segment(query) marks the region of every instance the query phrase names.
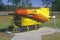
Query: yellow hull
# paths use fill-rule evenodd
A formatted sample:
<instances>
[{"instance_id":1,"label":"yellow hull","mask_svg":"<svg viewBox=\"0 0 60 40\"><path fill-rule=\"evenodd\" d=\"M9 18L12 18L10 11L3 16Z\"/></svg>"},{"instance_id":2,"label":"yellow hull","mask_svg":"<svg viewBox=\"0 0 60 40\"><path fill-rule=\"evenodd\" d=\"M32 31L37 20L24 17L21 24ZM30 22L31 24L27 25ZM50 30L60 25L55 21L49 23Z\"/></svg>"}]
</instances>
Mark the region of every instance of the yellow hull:
<instances>
[{"instance_id":1,"label":"yellow hull","mask_svg":"<svg viewBox=\"0 0 60 40\"><path fill-rule=\"evenodd\" d=\"M45 17L44 20L46 17L48 21L50 17L49 14L49 8L38 8L40 9L35 9L36 13L32 13L35 14L41 15ZM22 17L22 26L27 26L31 25L42 24L42 23L31 19L24 17ZM32 11L27 11L30 12ZM31 10L31 9L30 8L30 10Z\"/></svg>"}]
</instances>

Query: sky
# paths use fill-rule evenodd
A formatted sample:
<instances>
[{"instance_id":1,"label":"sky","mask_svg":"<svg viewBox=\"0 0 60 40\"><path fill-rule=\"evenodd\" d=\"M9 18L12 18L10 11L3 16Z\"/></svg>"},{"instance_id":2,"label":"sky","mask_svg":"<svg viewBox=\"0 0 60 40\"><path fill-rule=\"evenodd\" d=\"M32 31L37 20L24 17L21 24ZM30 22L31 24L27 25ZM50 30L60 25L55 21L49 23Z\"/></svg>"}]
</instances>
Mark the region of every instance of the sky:
<instances>
[{"instance_id":1,"label":"sky","mask_svg":"<svg viewBox=\"0 0 60 40\"><path fill-rule=\"evenodd\" d=\"M43 4L41 0L30 0L30 2L31 2L33 7L43 7L46 6L41 4ZM8 3L7 0L2 0L5 5L8 4L6 5L10 4L11 5L13 3ZM50 3L49 7L51 7L52 4ZM53 0L49 0L51 1Z\"/></svg>"},{"instance_id":2,"label":"sky","mask_svg":"<svg viewBox=\"0 0 60 40\"><path fill-rule=\"evenodd\" d=\"M41 7L42 5L40 4L42 4L41 0L31 0L32 4L32 6L37 7Z\"/></svg>"},{"instance_id":3,"label":"sky","mask_svg":"<svg viewBox=\"0 0 60 40\"><path fill-rule=\"evenodd\" d=\"M40 1L42 0L31 0L32 6L35 7L41 7L42 2ZM8 4L7 0L2 0L5 5ZM11 4L10 2L9 4Z\"/></svg>"}]
</instances>

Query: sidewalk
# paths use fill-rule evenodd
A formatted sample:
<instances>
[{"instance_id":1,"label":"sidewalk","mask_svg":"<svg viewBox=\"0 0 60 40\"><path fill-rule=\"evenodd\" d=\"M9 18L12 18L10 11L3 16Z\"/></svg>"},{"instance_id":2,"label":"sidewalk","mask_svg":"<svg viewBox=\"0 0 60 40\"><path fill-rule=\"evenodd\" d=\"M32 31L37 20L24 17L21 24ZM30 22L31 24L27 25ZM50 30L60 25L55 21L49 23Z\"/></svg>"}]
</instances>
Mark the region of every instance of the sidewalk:
<instances>
[{"instance_id":1,"label":"sidewalk","mask_svg":"<svg viewBox=\"0 0 60 40\"><path fill-rule=\"evenodd\" d=\"M27 32L19 33L15 34L15 36L10 40L42 40L41 36L43 35L47 35L55 33L57 31L55 29L47 27L41 27L40 29Z\"/></svg>"}]
</instances>

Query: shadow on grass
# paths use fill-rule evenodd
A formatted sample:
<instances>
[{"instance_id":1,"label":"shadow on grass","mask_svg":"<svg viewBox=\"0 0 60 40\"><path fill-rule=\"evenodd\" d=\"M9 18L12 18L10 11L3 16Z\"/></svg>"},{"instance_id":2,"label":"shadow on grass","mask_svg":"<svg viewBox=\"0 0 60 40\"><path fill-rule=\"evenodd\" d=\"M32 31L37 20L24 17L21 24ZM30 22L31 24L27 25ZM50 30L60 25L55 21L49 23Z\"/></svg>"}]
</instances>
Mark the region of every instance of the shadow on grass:
<instances>
[{"instance_id":1,"label":"shadow on grass","mask_svg":"<svg viewBox=\"0 0 60 40\"><path fill-rule=\"evenodd\" d=\"M17 28L17 31L15 32L23 32L35 30L37 30L41 27L43 26L40 26L36 25L38 26L33 25L31 26L28 27L28 28L24 26ZM2 29L0 29L0 32L7 32L5 31L13 32L13 28L15 28L13 26L9 26L9 27ZM28 29L29 27L29 30Z\"/></svg>"},{"instance_id":2,"label":"shadow on grass","mask_svg":"<svg viewBox=\"0 0 60 40\"><path fill-rule=\"evenodd\" d=\"M6 31L6 27L5 29L0 29L0 32L5 32Z\"/></svg>"},{"instance_id":3,"label":"shadow on grass","mask_svg":"<svg viewBox=\"0 0 60 40\"><path fill-rule=\"evenodd\" d=\"M9 26L9 27L2 29L0 29L0 32L12 31L13 27Z\"/></svg>"}]
</instances>

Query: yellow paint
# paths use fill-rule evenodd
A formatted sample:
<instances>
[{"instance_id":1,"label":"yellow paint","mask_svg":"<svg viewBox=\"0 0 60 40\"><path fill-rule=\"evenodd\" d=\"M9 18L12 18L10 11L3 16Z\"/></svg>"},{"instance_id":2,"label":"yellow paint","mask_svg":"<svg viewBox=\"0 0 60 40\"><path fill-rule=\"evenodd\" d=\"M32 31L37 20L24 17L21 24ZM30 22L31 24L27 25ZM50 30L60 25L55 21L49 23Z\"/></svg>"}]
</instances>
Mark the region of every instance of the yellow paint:
<instances>
[{"instance_id":1,"label":"yellow paint","mask_svg":"<svg viewBox=\"0 0 60 40\"><path fill-rule=\"evenodd\" d=\"M28 18L22 17L22 26L27 26L32 25L41 24L41 23L34 20Z\"/></svg>"},{"instance_id":2,"label":"yellow paint","mask_svg":"<svg viewBox=\"0 0 60 40\"><path fill-rule=\"evenodd\" d=\"M37 13L36 14L42 15L47 18L50 18L49 13L49 8L39 8L41 9L36 9Z\"/></svg>"},{"instance_id":3,"label":"yellow paint","mask_svg":"<svg viewBox=\"0 0 60 40\"><path fill-rule=\"evenodd\" d=\"M50 16L49 15L49 8L40 8L38 9L30 9L30 11L28 11L29 13L41 15L43 16L49 20ZM22 26L27 26L32 25L41 24L41 22L38 22L34 20L28 18L22 17ZM36 11L36 12L35 13L35 11Z\"/></svg>"},{"instance_id":4,"label":"yellow paint","mask_svg":"<svg viewBox=\"0 0 60 40\"><path fill-rule=\"evenodd\" d=\"M50 18L49 13L49 8L40 8L38 9L27 9L28 14L36 14L45 16L46 18Z\"/></svg>"}]
</instances>

